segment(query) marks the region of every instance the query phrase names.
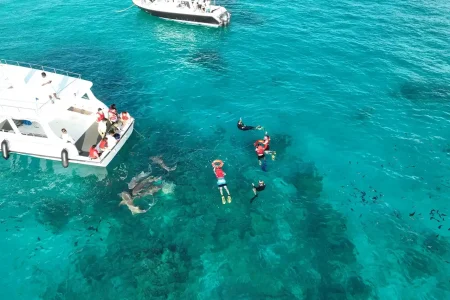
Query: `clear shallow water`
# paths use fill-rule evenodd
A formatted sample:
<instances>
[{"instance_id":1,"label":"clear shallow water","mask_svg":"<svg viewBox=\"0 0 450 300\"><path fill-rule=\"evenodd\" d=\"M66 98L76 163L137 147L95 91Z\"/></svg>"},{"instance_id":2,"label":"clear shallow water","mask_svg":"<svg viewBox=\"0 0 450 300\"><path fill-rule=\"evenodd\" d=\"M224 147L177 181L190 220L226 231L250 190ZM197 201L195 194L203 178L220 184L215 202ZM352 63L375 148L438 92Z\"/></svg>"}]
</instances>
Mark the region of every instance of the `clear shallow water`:
<instances>
[{"instance_id":1,"label":"clear shallow water","mask_svg":"<svg viewBox=\"0 0 450 300\"><path fill-rule=\"evenodd\" d=\"M147 138L134 134L122 152L105 171L73 166L65 171L59 164L15 155L1 166L0 237L3 241L0 253L0 295L2 299L192 299L449 299L450 223L445 217L429 220L431 208L449 215L449 158L450 74L449 1L397 1L373 4L348 1L332 4L324 1L252 3L231 1L223 2L233 15L232 26L223 30L188 26L155 19L135 9L114 13L131 5L126 1L93 2L79 1L39 3L4 1L0 3L0 57L33 62L81 73L95 84L93 90L99 99L130 111L137 119L136 130ZM157 204L145 215L132 216L126 208L118 206L120 194L134 175L149 169L176 184L174 195L157 195ZM268 161L268 173L259 170L251 144L262 135L258 132L239 132L234 125L240 116L246 123L264 125L272 135L272 147L279 153L276 162ZM233 204L222 206L209 163L216 158L223 158ZM177 171L167 174L149 163L148 157L162 153L168 164L178 163ZM252 205L250 183L264 178L268 187Z\"/></svg>"}]
</instances>

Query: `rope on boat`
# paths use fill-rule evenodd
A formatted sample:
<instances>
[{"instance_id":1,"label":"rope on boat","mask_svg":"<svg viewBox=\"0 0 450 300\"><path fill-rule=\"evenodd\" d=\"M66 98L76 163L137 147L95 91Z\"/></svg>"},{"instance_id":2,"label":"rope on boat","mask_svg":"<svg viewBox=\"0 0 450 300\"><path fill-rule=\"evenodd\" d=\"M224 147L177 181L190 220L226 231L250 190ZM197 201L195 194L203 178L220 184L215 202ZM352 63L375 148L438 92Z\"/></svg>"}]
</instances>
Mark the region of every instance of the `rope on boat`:
<instances>
[{"instance_id":1,"label":"rope on boat","mask_svg":"<svg viewBox=\"0 0 450 300\"><path fill-rule=\"evenodd\" d=\"M146 137L140 133L135 129L134 128L134 132L135 132L143 138L145 139Z\"/></svg>"},{"instance_id":2,"label":"rope on boat","mask_svg":"<svg viewBox=\"0 0 450 300\"><path fill-rule=\"evenodd\" d=\"M125 9L117 11L115 12L118 13L125 12L126 11L136 5L134 4L129 7Z\"/></svg>"}]
</instances>

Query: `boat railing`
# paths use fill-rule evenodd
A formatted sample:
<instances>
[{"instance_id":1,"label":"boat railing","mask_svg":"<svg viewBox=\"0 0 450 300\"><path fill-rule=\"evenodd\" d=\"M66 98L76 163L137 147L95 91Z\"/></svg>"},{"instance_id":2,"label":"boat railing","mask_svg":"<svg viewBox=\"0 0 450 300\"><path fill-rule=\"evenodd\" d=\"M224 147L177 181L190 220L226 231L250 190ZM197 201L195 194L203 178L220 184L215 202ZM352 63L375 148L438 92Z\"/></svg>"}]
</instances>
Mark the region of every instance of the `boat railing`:
<instances>
[{"instance_id":1,"label":"boat railing","mask_svg":"<svg viewBox=\"0 0 450 300\"><path fill-rule=\"evenodd\" d=\"M75 77L79 79L81 79L81 74L76 73L60 69L58 69L41 65L26 62L14 61L15 60L0 59L0 64L11 65L16 65L22 67L29 67L27 68L42 70L48 72L52 72L56 74L64 75L70 77Z\"/></svg>"},{"instance_id":2,"label":"boat railing","mask_svg":"<svg viewBox=\"0 0 450 300\"><path fill-rule=\"evenodd\" d=\"M22 105L19 103L25 103L29 104L32 102L28 101L19 101L15 99L1 98L0 99L0 103L3 99L3 101L8 101L12 102L20 104L10 105L0 104L0 108L3 112L4 108L12 108L16 109L20 114L21 110L25 110L30 111L30 110L35 111L37 114L41 108L53 100L51 99L50 99L43 103L38 103L39 99L37 97L35 100L35 104L33 108L32 105Z\"/></svg>"}]
</instances>

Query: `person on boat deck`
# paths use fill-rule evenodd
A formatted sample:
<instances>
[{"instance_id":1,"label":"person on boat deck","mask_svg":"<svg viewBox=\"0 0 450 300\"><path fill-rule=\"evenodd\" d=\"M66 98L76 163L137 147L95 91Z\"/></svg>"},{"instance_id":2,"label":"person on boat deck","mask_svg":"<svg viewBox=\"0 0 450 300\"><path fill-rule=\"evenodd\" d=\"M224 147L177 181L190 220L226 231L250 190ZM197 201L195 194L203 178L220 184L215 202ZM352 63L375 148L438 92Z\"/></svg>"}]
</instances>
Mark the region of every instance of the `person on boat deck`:
<instances>
[{"instance_id":1,"label":"person on boat deck","mask_svg":"<svg viewBox=\"0 0 450 300\"><path fill-rule=\"evenodd\" d=\"M108 145L107 141L107 137L103 137L98 146L98 151L101 155L105 150L106 152Z\"/></svg>"},{"instance_id":2,"label":"person on boat deck","mask_svg":"<svg viewBox=\"0 0 450 300\"><path fill-rule=\"evenodd\" d=\"M61 137L61 138L64 142L69 143L75 144L75 140L70 136L65 128L64 128L60 131L62 132Z\"/></svg>"},{"instance_id":3,"label":"person on boat deck","mask_svg":"<svg viewBox=\"0 0 450 300\"><path fill-rule=\"evenodd\" d=\"M99 154L96 148L96 145L92 145L89 150L89 158L92 159L97 159L99 158Z\"/></svg>"},{"instance_id":4,"label":"person on boat deck","mask_svg":"<svg viewBox=\"0 0 450 300\"><path fill-rule=\"evenodd\" d=\"M103 138L105 136L107 129L107 123L106 119L101 120L98 124L98 131L99 135Z\"/></svg>"},{"instance_id":5,"label":"person on boat deck","mask_svg":"<svg viewBox=\"0 0 450 300\"><path fill-rule=\"evenodd\" d=\"M127 125L131 118L131 117L127 111L122 111L124 112L120 113L120 120L122 124L122 127Z\"/></svg>"},{"instance_id":6,"label":"person on boat deck","mask_svg":"<svg viewBox=\"0 0 450 300\"><path fill-rule=\"evenodd\" d=\"M106 149L110 150L116 145L117 141L117 140L114 136L115 132L112 130L110 131L109 132L107 136L107 147Z\"/></svg>"},{"instance_id":7,"label":"person on boat deck","mask_svg":"<svg viewBox=\"0 0 450 300\"><path fill-rule=\"evenodd\" d=\"M118 121L118 115L117 110L115 104L112 104L109 109L108 113L108 117L111 123L117 123Z\"/></svg>"},{"instance_id":8,"label":"person on boat deck","mask_svg":"<svg viewBox=\"0 0 450 300\"><path fill-rule=\"evenodd\" d=\"M264 128L259 125L255 127L253 126L249 126L244 124L242 120L242 118L240 118L237 124L238 129L245 131L252 130L264 130L262 129Z\"/></svg>"},{"instance_id":9,"label":"person on boat deck","mask_svg":"<svg viewBox=\"0 0 450 300\"><path fill-rule=\"evenodd\" d=\"M41 86L45 88L45 89L48 94L50 100L52 100L52 96L54 96L54 98L59 100L60 98L58 97L51 84L53 80L49 80L46 73L44 72L41 73L42 78L42 82Z\"/></svg>"},{"instance_id":10,"label":"person on boat deck","mask_svg":"<svg viewBox=\"0 0 450 300\"><path fill-rule=\"evenodd\" d=\"M97 116L96 122L99 123L103 120L107 119L105 117L105 115L102 109L103 108L98 108L98 110L96 114Z\"/></svg>"},{"instance_id":11,"label":"person on boat deck","mask_svg":"<svg viewBox=\"0 0 450 300\"><path fill-rule=\"evenodd\" d=\"M227 199L228 203L231 203L231 196L229 190L228 190L226 181L224 177L226 176L226 173L221 169L223 168L219 167L213 163L212 163L214 174L216 175L217 181L217 185L221 195L223 205L227 203L223 194L223 188L225 189L228 195Z\"/></svg>"},{"instance_id":12,"label":"person on boat deck","mask_svg":"<svg viewBox=\"0 0 450 300\"><path fill-rule=\"evenodd\" d=\"M264 138L265 151L265 154L271 154L272 156L272 160L276 160L275 159L276 152L274 151L269 151L270 149L270 137L266 130Z\"/></svg>"}]
</instances>

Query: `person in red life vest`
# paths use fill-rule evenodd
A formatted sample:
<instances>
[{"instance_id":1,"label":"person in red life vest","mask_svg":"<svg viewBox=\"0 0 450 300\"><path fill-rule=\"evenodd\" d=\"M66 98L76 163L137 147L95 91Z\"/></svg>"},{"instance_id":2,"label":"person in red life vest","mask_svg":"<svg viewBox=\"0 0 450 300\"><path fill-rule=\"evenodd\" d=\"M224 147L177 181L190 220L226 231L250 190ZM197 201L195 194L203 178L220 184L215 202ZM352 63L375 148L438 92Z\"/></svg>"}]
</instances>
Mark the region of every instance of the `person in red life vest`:
<instances>
[{"instance_id":1,"label":"person in red life vest","mask_svg":"<svg viewBox=\"0 0 450 300\"><path fill-rule=\"evenodd\" d=\"M105 151L106 151L108 146L107 141L107 137L104 137L100 142L98 148L99 148L99 152L100 154Z\"/></svg>"},{"instance_id":2,"label":"person in red life vest","mask_svg":"<svg viewBox=\"0 0 450 300\"><path fill-rule=\"evenodd\" d=\"M265 133L264 140L265 150L265 154L271 154L272 156L272 160L275 160L276 152L277 151L269 151L270 149L270 137L266 131Z\"/></svg>"},{"instance_id":3,"label":"person in red life vest","mask_svg":"<svg viewBox=\"0 0 450 300\"><path fill-rule=\"evenodd\" d=\"M97 159L99 158L99 154L96 148L96 145L92 145L89 151L89 158L92 159Z\"/></svg>"},{"instance_id":4,"label":"person in red life vest","mask_svg":"<svg viewBox=\"0 0 450 300\"><path fill-rule=\"evenodd\" d=\"M101 108L98 108L98 110L96 116L97 117L96 122L99 123L103 120L106 119L103 111Z\"/></svg>"},{"instance_id":5,"label":"person in red life vest","mask_svg":"<svg viewBox=\"0 0 450 300\"><path fill-rule=\"evenodd\" d=\"M125 111L120 114L120 120L122 124L122 126L124 126L128 124L128 123L131 119L131 117L128 112Z\"/></svg>"},{"instance_id":6,"label":"person in red life vest","mask_svg":"<svg viewBox=\"0 0 450 300\"><path fill-rule=\"evenodd\" d=\"M109 109L108 113L108 117L111 123L115 123L118 122L118 117L117 110L115 104L112 104Z\"/></svg>"},{"instance_id":7,"label":"person in red life vest","mask_svg":"<svg viewBox=\"0 0 450 300\"><path fill-rule=\"evenodd\" d=\"M223 163L219 166L215 164L215 162L212 163L214 173L217 179L217 185L221 195L223 205L227 203L225 202L231 203L232 199L229 191L227 187L227 184L225 179L226 173L222 170L221 165L222 167ZM225 189L228 195L227 200L226 202L224 195L223 194L223 188Z\"/></svg>"},{"instance_id":8,"label":"person in red life vest","mask_svg":"<svg viewBox=\"0 0 450 300\"><path fill-rule=\"evenodd\" d=\"M265 146L262 144L257 142L255 145L256 149L255 149L258 159L259 165L261 165L261 160L265 160Z\"/></svg>"}]
</instances>

